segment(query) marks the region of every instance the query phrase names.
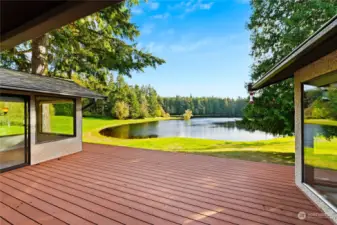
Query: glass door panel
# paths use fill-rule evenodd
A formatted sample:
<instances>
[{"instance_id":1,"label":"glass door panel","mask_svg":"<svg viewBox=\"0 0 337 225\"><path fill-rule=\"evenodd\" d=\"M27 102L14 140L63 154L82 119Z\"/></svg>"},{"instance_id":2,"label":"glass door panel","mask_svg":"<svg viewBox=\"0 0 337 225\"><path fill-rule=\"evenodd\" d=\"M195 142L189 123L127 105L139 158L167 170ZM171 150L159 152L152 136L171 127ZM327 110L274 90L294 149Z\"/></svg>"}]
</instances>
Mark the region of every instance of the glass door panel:
<instances>
[{"instance_id":1,"label":"glass door panel","mask_svg":"<svg viewBox=\"0 0 337 225\"><path fill-rule=\"evenodd\" d=\"M13 167L27 163L28 159L27 142L28 138L27 137L27 126L28 104L25 98L10 96L4 96L0 95L0 170L4 170Z\"/></svg>"},{"instance_id":2,"label":"glass door panel","mask_svg":"<svg viewBox=\"0 0 337 225\"><path fill-rule=\"evenodd\" d=\"M331 203L335 207L337 207L337 74L333 74L328 76L322 76L321 78L310 81L303 86L303 103L304 123L303 127L304 143L303 149L304 159L304 182L316 190L321 196L323 198Z\"/></svg>"}]
</instances>

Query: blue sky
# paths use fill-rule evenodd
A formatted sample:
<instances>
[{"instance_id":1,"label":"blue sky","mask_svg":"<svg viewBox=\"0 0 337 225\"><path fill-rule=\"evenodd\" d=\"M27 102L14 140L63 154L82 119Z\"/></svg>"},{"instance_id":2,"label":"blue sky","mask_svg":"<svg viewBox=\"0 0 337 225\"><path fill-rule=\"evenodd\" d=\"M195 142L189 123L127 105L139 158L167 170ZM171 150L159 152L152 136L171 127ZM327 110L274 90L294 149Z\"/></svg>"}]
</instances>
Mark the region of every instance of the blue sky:
<instances>
[{"instance_id":1,"label":"blue sky","mask_svg":"<svg viewBox=\"0 0 337 225\"><path fill-rule=\"evenodd\" d=\"M156 69L146 68L144 73L134 73L132 79L126 79L131 84L149 84L154 87L161 96L173 96L178 95L185 96L194 95L192 96L246 97L247 93L243 84L249 80L250 67L252 60L249 55L250 49L249 33L245 27L251 13L250 6L247 0L218 0L214 1L190 0L181 1L175 0L158 1L144 3L132 9L133 16L131 20L139 26L142 35L137 39L139 47L152 53L166 60L166 64L160 66Z\"/></svg>"}]
</instances>

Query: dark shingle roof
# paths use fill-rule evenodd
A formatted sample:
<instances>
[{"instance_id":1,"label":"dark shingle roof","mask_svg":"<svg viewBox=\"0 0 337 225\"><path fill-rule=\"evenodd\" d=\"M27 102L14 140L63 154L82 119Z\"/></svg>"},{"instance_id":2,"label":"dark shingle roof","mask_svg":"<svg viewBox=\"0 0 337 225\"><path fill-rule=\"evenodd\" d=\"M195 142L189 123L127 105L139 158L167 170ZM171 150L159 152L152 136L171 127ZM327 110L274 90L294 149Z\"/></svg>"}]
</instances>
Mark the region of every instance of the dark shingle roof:
<instances>
[{"instance_id":1,"label":"dark shingle roof","mask_svg":"<svg viewBox=\"0 0 337 225\"><path fill-rule=\"evenodd\" d=\"M54 78L43 76L26 73L2 68L0 68L0 88L14 90L27 91L32 92L53 94L69 96L101 99L106 97L102 95L81 86L72 81L58 78Z\"/></svg>"}]
</instances>

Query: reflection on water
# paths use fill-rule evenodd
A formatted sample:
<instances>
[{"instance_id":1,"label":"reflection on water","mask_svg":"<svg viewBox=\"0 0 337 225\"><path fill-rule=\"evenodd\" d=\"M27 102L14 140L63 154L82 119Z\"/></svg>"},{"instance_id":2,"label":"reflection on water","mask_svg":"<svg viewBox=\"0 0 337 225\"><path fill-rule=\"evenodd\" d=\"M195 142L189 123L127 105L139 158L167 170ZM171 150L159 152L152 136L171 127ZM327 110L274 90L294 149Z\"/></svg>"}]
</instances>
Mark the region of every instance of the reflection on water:
<instances>
[{"instance_id":1,"label":"reflection on water","mask_svg":"<svg viewBox=\"0 0 337 225\"><path fill-rule=\"evenodd\" d=\"M105 136L127 139L147 138L166 137L188 137L208 139L221 140L247 141L254 140L265 140L274 138L276 136L260 131L248 131L237 122L241 119L235 118L195 118L189 121L179 120L173 120L152 122L137 124L124 125L114 128L108 128L101 131L100 133Z\"/></svg>"}]
</instances>

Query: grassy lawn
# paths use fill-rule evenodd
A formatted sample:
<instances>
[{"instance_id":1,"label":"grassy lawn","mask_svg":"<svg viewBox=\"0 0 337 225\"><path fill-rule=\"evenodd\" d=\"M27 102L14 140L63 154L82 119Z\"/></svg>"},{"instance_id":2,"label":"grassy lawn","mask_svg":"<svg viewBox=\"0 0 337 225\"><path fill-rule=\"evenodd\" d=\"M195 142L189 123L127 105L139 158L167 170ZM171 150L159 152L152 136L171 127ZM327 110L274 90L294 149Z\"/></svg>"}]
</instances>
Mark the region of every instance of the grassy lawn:
<instances>
[{"instance_id":1,"label":"grassy lawn","mask_svg":"<svg viewBox=\"0 0 337 225\"><path fill-rule=\"evenodd\" d=\"M160 138L138 139L121 139L103 136L98 133L103 128L117 126L125 124L138 123L162 120L162 118L155 118L135 120L116 120L96 118L83 118L83 139L85 142L101 144L125 146L164 151L190 153L220 157L226 157L249 160L263 162L268 162L292 165L294 164L294 152L295 146L293 137L280 138L264 141L239 142L233 141L210 140L191 138L170 137Z\"/></svg>"},{"instance_id":2,"label":"grassy lawn","mask_svg":"<svg viewBox=\"0 0 337 225\"><path fill-rule=\"evenodd\" d=\"M280 164L293 165L295 160L294 153L295 146L294 141L294 137L284 137L263 141L232 141L210 140L191 138L170 137L160 138L138 139L122 139L107 137L100 135L99 131L104 128L117 126L125 124L148 122L162 120L166 120L163 118L154 118L131 120L113 120L109 118L83 118L83 141L91 143L114 145L133 147L156 150L175 152L180 152L221 157L226 157L254 161L276 163ZM307 152L306 163L317 167L326 168L332 168L337 170L337 151L335 151L337 144L337 138L328 141L322 137L315 140L315 145L318 151L313 149L306 149ZM57 116L51 120L52 132L63 131L72 131L72 121L70 117L61 116ZM7 134L12 134L23 128L13 126L8 130ZM3 129L0 128L0 136L5 134Z\"/></svg>"},{"instance_id":3,"label":"grassy lawn","mask_svg":"<svg viewBox=\"0 0 337 225\"><path fill-rule=\"evenodd\" d=\"M5 126L0 126L0 136L9 135L24 134L24 127L22 126L9 126L11 127Z\"/></svg>"},{"instance_id":4,"label":"grassy lawn","mask_svg":"<svg viewBox=\"0 0 337 225\"><path fill-rule=\"evenodd\" d=\"M304 122L304 123L309 124L327 125L332 126L337 126L337 122L336 120L322 119L306 119Z\"/></svg>"},{"instance_id":5,"label":"grassy lawn","mask_svg":"<svg viewBox=\"0 0 337 225\"><path fill-rule=\"evenodd\" d=\"M210 140L191 138L170 137L160 138L138 139L121 139L103 136L98 133L103 128L117 126L125 124L138 123L162 120L162 118L153 119L131 120L117 120L93 118L84 118L83 123L83 140L86 142L101 144L125 146L164 151L189 153L212 156L233 158L254 161L276 163L280 164L293 165L295 160L294 153L295 148L294 137L283 137L270 140L260 141L232 141ZM316 139L316 145L319 151L311 149L307 152L306 163L317 167L326 168L337 169L337 152L335 151L337 143L337 138L329 141L323 138Z\"/></svg>"},{"instance_id":6,"label":"grassy lawn","mask_svg":"<svg viewBox=\"0 0 337 225\"><path fill-rule=\"evenodd\" d=\"M50 132L54 133L69 134L73 134L73 118L68 116L53 116L51 117L50 128Z\"/></svg>"}]
</instances>

